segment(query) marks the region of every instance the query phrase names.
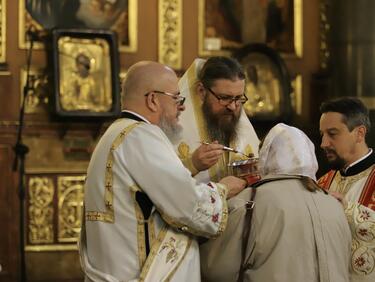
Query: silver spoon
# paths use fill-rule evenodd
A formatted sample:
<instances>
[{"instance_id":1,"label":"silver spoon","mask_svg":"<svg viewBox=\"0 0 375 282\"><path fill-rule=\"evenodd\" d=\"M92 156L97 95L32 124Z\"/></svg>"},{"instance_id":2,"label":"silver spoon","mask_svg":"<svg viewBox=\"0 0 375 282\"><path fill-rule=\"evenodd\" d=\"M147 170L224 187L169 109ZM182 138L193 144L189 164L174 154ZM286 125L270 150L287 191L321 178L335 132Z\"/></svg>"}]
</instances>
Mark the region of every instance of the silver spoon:
<instances>
[{"instance_id":1,"label":"silver spoon","mask_svg":"<svg viewBox=\"0 0 375 282\"><path fill-rule=\"evenodd\" d=\"M229 151L231 152L240 154L245 156L249 158L252 158L253 156L248 155L242 152L232 148L231 147L223 146L223 148L221 148L225 151ZM212 143L206 142L201 142L201 143L206 145L210 145Z\"/></svg>"}]
</instances>

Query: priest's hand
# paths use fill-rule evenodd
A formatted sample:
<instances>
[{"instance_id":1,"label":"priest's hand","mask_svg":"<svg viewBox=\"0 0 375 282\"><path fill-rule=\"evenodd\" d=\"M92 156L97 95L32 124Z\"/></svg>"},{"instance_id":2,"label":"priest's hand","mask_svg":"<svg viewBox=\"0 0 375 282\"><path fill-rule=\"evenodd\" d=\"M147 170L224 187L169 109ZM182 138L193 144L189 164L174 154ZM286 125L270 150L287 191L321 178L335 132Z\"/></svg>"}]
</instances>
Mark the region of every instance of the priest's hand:
<instances>
[{"instance_id":1,"label":"priest's hand","mask_svg":"<svg viewBox=\"0 0 375 282\"><path fill-rule=\"evenodd\" d=\"M198 171L202 171L207 169L216 164L219 159L223 153L223 145L219 144L216 140L212 143L206 144L206 143L201 145L193 152L192 157L192 162L194 166Z\"/></svg>"},{"instance_id":2,"label":"priest's hand","mask_svg":"<svg viewBox=\"0 0 375 282\"><path fill-rule=\"evenodd\" d=\"M228 176L223 178L218 182L227 186L228 190L227 195L227 199L228 199L236 195L244 189L247 185L247 181L244 180L240 178L233 176Z\"/></svg>"}]
</instances>

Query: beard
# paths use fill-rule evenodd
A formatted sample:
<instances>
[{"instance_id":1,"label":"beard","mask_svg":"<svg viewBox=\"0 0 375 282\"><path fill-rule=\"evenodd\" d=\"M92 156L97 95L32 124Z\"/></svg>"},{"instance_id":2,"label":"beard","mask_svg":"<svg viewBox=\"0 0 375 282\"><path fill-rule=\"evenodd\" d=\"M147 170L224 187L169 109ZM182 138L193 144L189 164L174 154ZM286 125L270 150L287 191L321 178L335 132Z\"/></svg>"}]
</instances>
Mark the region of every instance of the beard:
<instances>
[{"instance_id":1,"label":"beard","mask_svg":"<svg viewBox=\"0 0 375 282\"><path fill-rule=\"evenodd\" d=\"M176 144L181 138L182 128L178 123L171 122L167 117L165 114L164 110L161 115L159 126L161 129L166 135L171 142L172 144ZM177 116L178 118L179 114L177 114Z\"/></svg>"},{"instance_id":2,"label":"beard","mask_svg":"<svg viewBox=\"0 0 375 282\"><path fill-rule=\"evenodd\" d=\"M229 146L232 141L236 139L237 135L237 126L241 113L237 114L231 111L226 108L220 112L216 113L213 113L212 108L205 98L202 106L203 114L206 123L208 135L212 141L217 140L221 144Z\"/></svg>"},{"instance_id":3,"label":"beard","mask_svg":"<svg viewBox=\"0 0 375 282\"><path fill-rule=\"evenodd\" d=\"M331 168L335 170L340 170L344 168L346 163L345 160L340 157L335 150L326 148L324 151L326 155L327 160ZM328 158L327 155L328 153L335 156L333 157L335 158Z\"/></svg>"}]
</instances>

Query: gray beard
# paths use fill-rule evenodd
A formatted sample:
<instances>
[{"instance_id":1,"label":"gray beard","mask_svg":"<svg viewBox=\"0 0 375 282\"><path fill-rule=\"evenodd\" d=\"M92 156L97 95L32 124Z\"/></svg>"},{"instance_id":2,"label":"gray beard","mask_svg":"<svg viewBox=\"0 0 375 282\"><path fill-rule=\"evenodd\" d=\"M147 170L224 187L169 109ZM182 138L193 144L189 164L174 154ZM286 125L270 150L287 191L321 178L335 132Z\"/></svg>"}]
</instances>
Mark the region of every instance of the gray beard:
<instances>
[{"instance_id":1,"label":"gray beard","mask_svg":"<svg viewBox=\"0 0 375 282\"><path fill-rule=\"evenodd\" d=\"M167 120L164 114L161 117L160 121L159 126L161 129L166 135L171 142L172 144L176 144L181 138L182 131L182 127L178 124L173 124Z\"/></svg>"}]
</instances>

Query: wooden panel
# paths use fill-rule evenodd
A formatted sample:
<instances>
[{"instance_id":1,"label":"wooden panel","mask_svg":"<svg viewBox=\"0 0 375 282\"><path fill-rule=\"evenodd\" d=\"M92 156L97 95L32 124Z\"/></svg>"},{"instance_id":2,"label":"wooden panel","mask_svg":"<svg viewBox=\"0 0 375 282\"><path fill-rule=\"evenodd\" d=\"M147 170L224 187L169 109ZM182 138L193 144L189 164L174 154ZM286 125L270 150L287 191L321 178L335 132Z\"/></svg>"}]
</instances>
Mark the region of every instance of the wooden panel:
<instances>
[{"instance_id":1,"label":"wooden panel","mask_svg":"<svg viewBox=\"0 0 375 282\"><path fill-rule=\"evenodd\" d=\"M28 281L29 282L35 281L36 282L83 282L83 274L81 268L77 251L66 251L64 252L58 251L56 252L27 252L26 254Z\"/></svg>"},{"instance_id":2,"label":"wooden panel","mask_svg":"<svg viewBox=\"0 0 375 282\"><path fill-rule=\"evenodd\" d=\"M18 272L17 265L17 259L19 258L18 251L18 235L17 231L18 225L18 215L15 211L15 201L18 200L16 187L13 178L13 174L11 169L12 163L12 149L10 145L0 145L0 204L0 215L1 229L0 236L0 263L1 267L0 276L0 281L15 281Z\"/></svg>"}]
</instances>

